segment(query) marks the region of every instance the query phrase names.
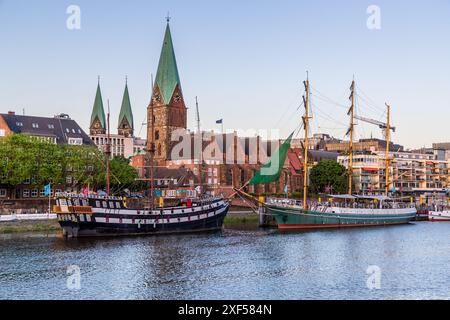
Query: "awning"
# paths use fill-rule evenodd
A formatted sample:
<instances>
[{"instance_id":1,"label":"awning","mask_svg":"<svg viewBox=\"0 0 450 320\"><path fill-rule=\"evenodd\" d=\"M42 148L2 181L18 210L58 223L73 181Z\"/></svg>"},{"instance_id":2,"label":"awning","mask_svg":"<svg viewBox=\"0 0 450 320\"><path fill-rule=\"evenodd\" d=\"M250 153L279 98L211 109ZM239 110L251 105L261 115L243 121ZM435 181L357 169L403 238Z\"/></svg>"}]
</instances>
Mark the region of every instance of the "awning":
<instances>
[{"instance_id":1,"label":"awning","mask_svg":"<svg viewBox=\"0 0 450 320\"><path fill-rule=\"evenodd\" d=\"M378 168L369 168L365 167L367 168L362 168L362 170L366 171L375 172L379 170Z\"/></svg>"}]
</instances>

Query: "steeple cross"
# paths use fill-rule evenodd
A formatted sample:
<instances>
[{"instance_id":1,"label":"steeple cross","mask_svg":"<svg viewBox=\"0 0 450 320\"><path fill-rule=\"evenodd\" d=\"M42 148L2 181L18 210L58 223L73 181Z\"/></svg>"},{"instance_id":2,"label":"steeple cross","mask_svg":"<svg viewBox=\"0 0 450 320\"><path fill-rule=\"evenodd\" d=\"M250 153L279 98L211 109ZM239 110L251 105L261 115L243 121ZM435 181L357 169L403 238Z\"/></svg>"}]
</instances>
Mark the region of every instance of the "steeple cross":
<instances>
[{"instance_id":1,"label":"steeple cross","mask_svg":"<svg viewBox=\"0 0 450 320\"><path fill-rule=\"evenodd\" d=\"M171 19L170 15L169 11L166 17L167 24L168 23L169 23Z\"/></svg>"}]
</instances>

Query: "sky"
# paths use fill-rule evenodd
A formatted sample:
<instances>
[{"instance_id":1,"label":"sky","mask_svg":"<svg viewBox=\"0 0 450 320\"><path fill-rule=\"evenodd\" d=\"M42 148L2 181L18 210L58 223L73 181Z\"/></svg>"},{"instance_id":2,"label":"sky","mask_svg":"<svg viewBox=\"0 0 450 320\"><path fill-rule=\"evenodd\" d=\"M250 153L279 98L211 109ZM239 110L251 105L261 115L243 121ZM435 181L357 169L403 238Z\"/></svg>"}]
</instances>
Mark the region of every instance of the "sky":
<instances>
[{"instance_id":1,"label":"sky","mask_svg":"<svg viewBox=\"0 0 450 320\"><path fill-rule=\"evenodd\" d=\"M286 136L300 125L303 110L300 106L304 92L303 82L308 71L311 85L312 133L328 133L343 139L349 122L346 109L349 105L350 85L353 77L357 85L357 114L385 122L385 101L392 105L392 121L396 129L393 140L410 148L417 148L450 140L450 0L413 1L357 0L280 1L270 0L170 0L162 1L70 0L0 0L0 112L14 111L37 116L52 116L59 113L67 113L87 131L99 74L104 102L110 100L112 128L116 129L125 82L127 76L137 135L145 137L146 110L151 94L151 76L156 74L168 12L185 101L188 107L188 128L195 128L195 96L198 96L202 128L219 130L214 121L223 118L225 130L275 129L282 136ZM81 9L80 29L67 29L67 7L75 4ZM356 138L381 137L381 130L375 126L358 122ZM379 29L369 29L366 22L374 16L366 11L373 4L380 9Z\"/></svg>"}]
</instances>

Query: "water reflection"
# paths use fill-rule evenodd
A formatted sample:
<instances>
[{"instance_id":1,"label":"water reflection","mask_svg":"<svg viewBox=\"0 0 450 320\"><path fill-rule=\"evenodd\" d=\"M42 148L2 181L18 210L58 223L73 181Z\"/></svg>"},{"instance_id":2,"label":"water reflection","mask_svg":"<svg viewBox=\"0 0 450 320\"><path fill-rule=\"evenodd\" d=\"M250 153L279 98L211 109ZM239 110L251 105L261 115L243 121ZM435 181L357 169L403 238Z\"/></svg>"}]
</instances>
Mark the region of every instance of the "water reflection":
<instances>
[{"instance_id":1,"label":"water reflection","mask_svg":"<svg viewBox=\"0 0 450 320\"><path fill-rule=\"evenodd\" d=\"M333 230L298 233L281 233L275 230L226 230L220 233L158 237L82 239L67 240L50 235L14 236L2 237L0 243L0 298L17 299L371 299L394 298L449 298L450 279L443 276L450 261L450 224L419 223L415 225L394 227L345 230ZM366 285L367 276L366 271L369 265L378 265L382 271L382 289L373 291L369 290ZM81 271L81 291L72 291L67 288L67 268L71 265L78 265Z\"/></svg>"}]
</instances>

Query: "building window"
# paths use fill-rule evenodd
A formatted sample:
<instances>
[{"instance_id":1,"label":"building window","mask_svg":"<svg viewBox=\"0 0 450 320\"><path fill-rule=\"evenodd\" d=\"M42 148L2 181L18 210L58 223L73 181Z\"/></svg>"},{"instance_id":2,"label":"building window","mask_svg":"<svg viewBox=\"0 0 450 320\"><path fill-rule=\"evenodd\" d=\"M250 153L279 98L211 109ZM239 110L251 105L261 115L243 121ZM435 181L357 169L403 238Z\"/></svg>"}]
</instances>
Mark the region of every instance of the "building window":
<instances>
[{"instance_id":1,"label":"building window","mask_svg":"<svg viewBox=\"0 0 450 320\"><path fill-rule=\"evenodd\" d=\"M4 129L0 129L0 137L4 137L6 134Z\"/></svg>"},{"instance_id":2,"label":"building window","mask_svg":"<svg viewBox=\"0 0 450 320\"><path fill-rule=\"evenodd\" d=\"M16 122L16 125L20 127L23 127L23 123L21 122Z\"/></svg>"},{"instance_id":3,"label":"building window","mask_svg":"<svg viewBox=\"0 0 450 320\"><path fill-rule=\"evenodd\" d=\"M30 196L30 190L26 189L24 189L23 192L23 198L29 198Z\"/></svg>"},{"instance_id":4,"label":"building window","mask_svg":"<svg viewBox=\"0 0 450 320\"><path fill-rule=\"evenodd\" d=\"M45 197L45 191L43 188L40 192L40 197Z\"/></svg>"},{"instance_id":5,"label":"building window","mask_svg":"<svg viewBox=\"0 0 450 320\"><path fill-rule=\"evenodd\" d=\"M159 134L159 130L156 130L155 133L155 140L159 140L160 136Z\"/></svg>"},{"instance_id":6,"label":"building window","mask_svg":"<svg viewBox=\"0 0 450 320\"><path fill-rule=\"evenodd\" d=\"M54 125L53 124L49 124L48 127L50 129L54 129Z\"/></svg>"},{"instance_id":7,"label":"building window","mask_svg":"<svg viewBox=\"0 0 450 320\"><path fill-rule=\"evenodd\" d=\"M68 140L68 144L71 145L82 145L82 138L71 138Z\"/></svg>"},{"instance_id":8,"label":"building window","mask_svg":"<svg viewBox=\"0 0 450 320\"><path fill-rule=\"evenodd\" d=\"M66 132L69 133L70 133L70 130L67 128L66 127Z\"/></svg>"},{"instance_id":9,"label":"building window","mask_svg":"<svg viewBox=\"0 0 450 320\"><path fill-rule=\"evenodd\" d=\"M35 198L38 197L38 190L37 189L33 189L32 191L31 189L31 197Z\"/></svg>"},{"instance_id":10,"label":"building window","mask_svg":"<svg viewBox=\"0 0 450 320\"><path fill-rule=\"evenodd\" d=\"M6 189L0 189L0 198L2 198L6 197Z\"/></svg>"},{"instance_id":11,"label":"building window","mask_svg":"<svg viewBox=\"0 0 450 320\"><path fill-rule=\"evenodd\" d=\"M32 123L32 127L35 128L39 128L39 125L36 123Z\"/></svg>"}]
</instances>

